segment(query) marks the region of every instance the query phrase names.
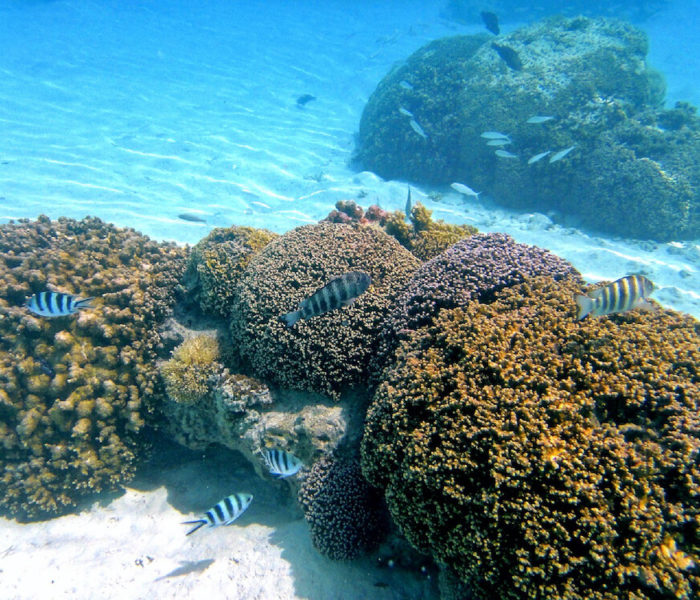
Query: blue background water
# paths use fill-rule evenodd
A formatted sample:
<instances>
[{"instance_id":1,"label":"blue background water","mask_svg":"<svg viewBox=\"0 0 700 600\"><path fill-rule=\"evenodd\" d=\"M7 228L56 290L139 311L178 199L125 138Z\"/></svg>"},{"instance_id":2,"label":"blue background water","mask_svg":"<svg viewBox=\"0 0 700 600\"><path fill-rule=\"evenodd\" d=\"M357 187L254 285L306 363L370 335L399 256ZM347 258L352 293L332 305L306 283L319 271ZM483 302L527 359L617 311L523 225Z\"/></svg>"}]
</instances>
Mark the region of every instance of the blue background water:
<instances>
[{"instance_id":1,"label":"blue background water","mask_svg":"<svg viewBox=\"0 0 700 600\"><path fill-rule=\"evenodd\" d=\"M338 200L365 194L364 205L377 202L385 208L404 208L406 184L382 181L367 173L356 173L348 166L362 109L376 85L393 65L433 38L485 30L476 17L466 24L445 18L447 2L283 2L185 1L1 0L0 15L0 222L19 217L96 215L122 226L131 226L155 238L194 243L212 227L235 224L264 226L279 232L324 217ZM466 205L457 195L449 207L428 205L445 221L475 223L480 229L509 231L519 241L537 243L567 257L589 278L615 278L643 266L661 287L660 301L700 315L700 245L662 248L641 246L554 228L487 205ZM638 23L651 37L650 63L666 75L669 105L680 99L700 104L699 2L676 0L648 3L652 15ZM529 2L500 1L504 32L545 14L553 2L541 2L531 11ZM620 15L638 14L639 2L617 3ZM300 110L295 99L306 92L318 98ZM184 222L176 216L182 213L199 215L206 223ZM610 3L594 1L608 13L617 11Z\"/></svg>"}]
</instances>

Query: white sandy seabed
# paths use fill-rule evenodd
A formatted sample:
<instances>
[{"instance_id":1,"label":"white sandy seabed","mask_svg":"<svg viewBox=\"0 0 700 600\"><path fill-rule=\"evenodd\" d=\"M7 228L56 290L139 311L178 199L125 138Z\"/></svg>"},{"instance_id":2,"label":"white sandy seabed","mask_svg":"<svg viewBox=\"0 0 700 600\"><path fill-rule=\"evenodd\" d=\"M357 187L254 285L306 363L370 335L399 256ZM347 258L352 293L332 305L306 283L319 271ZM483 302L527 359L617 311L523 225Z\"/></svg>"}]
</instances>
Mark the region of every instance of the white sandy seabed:
<instances>
[{"instance_id":1,"label":"white sandy seabed","mask_svg":"<svg viewBox=\"0 0 700 600\"><path fill-rule=\"evenodd\" d=\"M433 38L480 30L458 26L438 18L438 3L404 2L400 11L362 2L292 3L286 2L190 2L147 3L83 0L30 1L9 0L0 6L0 79L0 222L42 214L80 218L90 213L121 226L130 226L155 238L193 244L215 226L248 225L281 231L325 217L338 199L357 199L362 206L377 203L386 209L404 209L406 182L384 181L369 172L356 173L348 166L362 109L378 81L399 61ZM27 526L0 519L0 598L300 598L341 600L428 597L434 586L416 574L391 572L364 561L347 564L326 560L312 548L305 523L293 508L280 512L278 499L262 488L247 512L230 528L203 531L185 538L181 521L245 485L263 485L241 464L227 471L231 487L212 488L222 477L203 478L202 467L182 467L176 487L158 484L127 488L125 495L86 507L81 513ZM605 237L553 222L546 214L505 211L490 199L468 200L449 189L413 188L413 195L443 220L511 234L517 241L542 246L571 261L592 282L642 271L659 286L654 298L666 306L700 316L700 240L660 244ZM700 103L697 3L678 2L646 24L651 40L650 62L667 76L669 99ZM214 559L205 570L160 579L186 563ZM178 505L172 489L190 490L189 501ZM296 107L296 98L308 92L317 98L302 108ZM206 224L178 220L180 213L199 215ZM426 197L433 190L444 193L439 204Z\"/></svg>"}]
</instances>

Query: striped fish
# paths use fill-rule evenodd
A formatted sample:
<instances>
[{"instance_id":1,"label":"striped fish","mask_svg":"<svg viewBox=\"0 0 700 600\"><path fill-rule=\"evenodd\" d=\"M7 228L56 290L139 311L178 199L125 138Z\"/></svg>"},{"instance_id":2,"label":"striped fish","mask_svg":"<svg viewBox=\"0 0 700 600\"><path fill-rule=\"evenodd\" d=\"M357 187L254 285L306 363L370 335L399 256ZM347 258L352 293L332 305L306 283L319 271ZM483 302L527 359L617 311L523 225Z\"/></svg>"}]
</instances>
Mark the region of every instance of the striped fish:
<instances>
[{"instance_id":1,"label":"striped fish","mask_svg":"<svg viewBox=\"0 0 700 600\"><path fill-rule=\"evenodd\" d=\"M206 525L210 527L222 526L227 526L234 522L249 506L253 498L252 494L244 493L237 493L229 496L223 499L212 508L205 512L203 516L199 519L183 522L183 524L196 524L186 535L190 535L202 527Z\"/></svg>"},{"instance_id":2,"label":"striped fish","mask_svg":"<svg viewBox=\"0 0 700 600\"><path fill-rule=\"evenodd\" d=\"M586 295L577 295L575 299L578 306L577 319L582 319L589 314L598 316L624 312L635 308L650 309L654 307L645 299L654 289L654 284L648 279L641 275L631 275L619 279Z\"/></svg>"},{"instance_id":3,"label":"striped fish","mask_svg":"<svg viewBox=\"0 0 700 600\"><path fill-rule=\"evenodd\" d=\"M279 478L285 478L296 474L303 466L302 461L291 454L279 449L269 449L261 452L263 458L270 473Z\"/></svg>"},{"instance_id":4,"label":"striped fish","mask_svg":"<svg viewBox=\"0 0 700 600\"><path fill-rule=\"evenodd\" d=\"M289 327L293 326L299 319L308 319L351 304L354 300L367 290L371 282L370 275L360 271L353 271L344 274L332 280L309 297L300 302L297 310L280 316L281 320Z\"/></svg>"},{"instance_id":5,"label":"striped fish","mask_svg":"<svg viewBox=\"0 0 700 600\"><path fill-rule=\"evenodd\" d=\"M59 317L71 315L85 308L92 308L91 302L92 298L79 299L71 295L58 292L45 291L36 294L30 298L26 305L29 310L41 316L48 317Z\"/></svg>"}]
</instances>

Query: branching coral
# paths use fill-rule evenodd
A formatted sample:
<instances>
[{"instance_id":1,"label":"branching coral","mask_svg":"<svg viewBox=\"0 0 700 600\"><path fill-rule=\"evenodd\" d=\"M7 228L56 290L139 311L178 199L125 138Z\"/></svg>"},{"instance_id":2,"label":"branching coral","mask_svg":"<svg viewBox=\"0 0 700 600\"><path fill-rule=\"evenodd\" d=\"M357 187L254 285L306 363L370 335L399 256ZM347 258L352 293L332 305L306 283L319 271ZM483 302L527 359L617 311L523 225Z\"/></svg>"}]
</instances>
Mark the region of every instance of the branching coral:
<instances>
[{"instance_id":1,"label":"branching coral","mask_svg":"<svg viewBox=\"0 0 700 600\"><path fill-rule=\"evenodd\" d=\"M386 533L388 524L381 495L367 483L363 476L358 462L347 459L336 459L325 455L316 462L302 483L298 497L311 531L312 542L320 552L334 560L346 560L353 559L377 545Z\"/></svg>"},{"instance_id":2,"label":"branching coral","mask_svg":"<svg viewBox=\"0 0 700 600\"><path fill-rule=\"evenodd\" d=\"M219 344L215 337L203 334L186 339L173 353L172 358L162 364L160 368L165 384L168 396L175 401L187 404L195 402L210 391L210 378L221 369Z\"/></svg>"},{"instance_id":3,"label":"branching coral","mask_svg":"<svg viewBox=\"0 0 700 600\"><path fill-rule=\"evenodd\" d=\"M351 226L324 222L295 229L269 244L254 257L240 279L239 289L231 315L231 338L235 340L243 362L249 365L254 376L290 388L314 391L336 396L345 388L359 383L366 378L368 364L380 326L400 290L419 265L419 261L387 234L372 227ZM333 278L351 270L361 270L369 274L372 280L370 288L349 307L328 312L318 317L300 321L292 327L285 326L279 319L280 315L295 309L300 301L309 296Z\"/></svg>"},{"instance_id":4,"label":"branching coral","mask_svg":"<svg viewBox=\"0 0 700 600\"><path fill-rule=\"evenodd\" d=\"M700 324L689 317L659 310L651 313L634 312L577 322L573 297L580 289L575 281L539 277L500 291L491 304L471 303L463 309L443 310L432 324L411 334L399 347L396 365L386 371L369 411L362 448L363 471L371 483L383 487L391 513L410 541L448 566L482 598L617 599L696 598L700 592L700 456Z\"/></svg>"},{"instance_id":5,"label":"branching coral","mask_svg":"<svg viewBox=\"0 0 700 600\"><path fill-rule=\"evenodd\" d=\"M194 246L189 259L185 279L190 295L197 301L204 312L213 315L227 317L235 294L238 279L254 254L278 236L274 233L266 230L247 227L232 226L228 228L216 228Z\"/></svg>"},{"instance_id":6,"label":"branching coral","mask_svg":"<svg viewBox=\"0 0 700 600\"><path fill-rule=\"evenodd\" d=\"M379 347L373 359L373 375L380 372L402 335L415 330L431 322L441 309L463 307L474 301L489 303L496 292L507 286L518 284L535 275L551 275L556 279L579 276L570 263L541 248L517 243L509 235L496 233L474 235L456 243L443 253L421 266L413 276L395 303L381 333Z\"/></svg>"},{"instance_id":7,"label":"branching coral","mask_svg":"<svg viewBox=\"0 0 700 600\"><path fill-rule=\"evenodd\" d=\"M84 494L113 488L131 477L139 444L138 434L153 403L162 396L154 361L162 343L157 328L173 307L175 288L184 270L185 251L173 245L156 243L130 229L119 229L92 217L79 221L41 217L36 221L23 220L17 223L0 226L0 434L1 443L0 509L23 519L56 513L75 504ZM33 294L47 288L95 298L96 308L68 317L44 319L29 313L22 304Z\"/></svg>"}]
</instances>

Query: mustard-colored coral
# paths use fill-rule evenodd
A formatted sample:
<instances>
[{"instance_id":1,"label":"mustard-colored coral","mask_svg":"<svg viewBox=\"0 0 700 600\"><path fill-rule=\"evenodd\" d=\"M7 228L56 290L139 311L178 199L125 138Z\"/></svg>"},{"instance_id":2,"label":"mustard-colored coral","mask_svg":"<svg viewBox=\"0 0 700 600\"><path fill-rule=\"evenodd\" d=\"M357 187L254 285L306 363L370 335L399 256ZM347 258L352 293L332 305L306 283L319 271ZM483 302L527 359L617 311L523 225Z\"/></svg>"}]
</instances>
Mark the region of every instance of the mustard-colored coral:
<instances>
[{"instance_id":1,"label":"mustard-colored coral","mask_svg":"<svg viewBox=\"0 0 700 600\"><path fill-rule=\"evenodd\" d=\"M406 223L404 213L397 211L388 216L384 229L417 257L424 261L433 258L460 240L477 233L477 229L468 225L455 225L446 223L442 220L432 221L432 212L418 202L411 210L410 224Z\"/></svg>"},{"instance_id":2,"label":"mustard-colored coral","mask_svg":"<svg viewBox=\"0 0 700 600\"><path fill-rule=\"evenodd\" d=\"M228 316L232 302L236 293L236 286L238 279L254 255L279 235L266 230L247 227L234 226L227 228L216 228L193 247L185 276L185 282L191 295L199 304L201 309L206 313L224 317Z\"/></svg>"},{"instance_id":3,"label":"mustard-colored coral","mask_svg":"<svg viewBox=\"0 0 700 600\"><path fill-rule=\"evenodd\" d=\"M373 484L383 488L391 513L412 544L450 567L480 598L576 600L695 598L700 594L700 502L700 324L692 318L667 311L638 311L578 322L573 297L581 291L576 281L538 277L498 292L490 304L475 303L440 313L433 323L411 333L398 348L394 365L386 371L369 410L362 444L363 472Z\"/></svg>"},{"instance_id":4,"label":"mustard-colored coral","mask_svg":"<svg viewBox=\"0 0 700 600\"><path fill-rule=\"evenodd\" d=\"M145 417L162 397L162 388L154 362L162 346L158 328L174 304L174 292L184 270L186 251L171 244L156 243L130 229L120 229L93 218L51 220L43 216L36 220L0 225L0 423L0 511L25 519L59 513L74 505L84 494L114 488L133 476L135 457L144 442L139 436ZM95 308L67 317L48 319L30 313L23 305L31 295L48 288L95 299Z\"/></svg>"},{"instance_id":5,"label":"mustard-colored coral","mask_svg":"<svg viewBox=\"0 0 700 600\"><path fill-rule=\"evenodd\" d=\"M168 396L174 401L187 404L196 402L204 397L210 390L211 385L210 378L221 369L219 344L216 338L210 335L203 334L187 339L173 352L173 356L160 367Z\"/></svg>"}]
</instances>

